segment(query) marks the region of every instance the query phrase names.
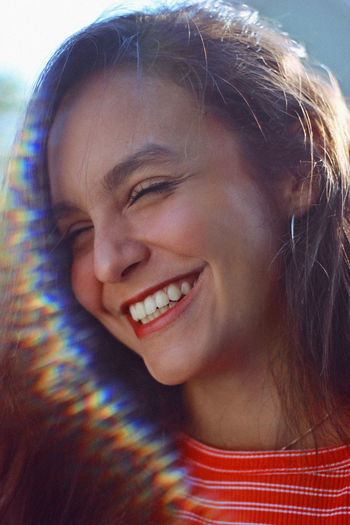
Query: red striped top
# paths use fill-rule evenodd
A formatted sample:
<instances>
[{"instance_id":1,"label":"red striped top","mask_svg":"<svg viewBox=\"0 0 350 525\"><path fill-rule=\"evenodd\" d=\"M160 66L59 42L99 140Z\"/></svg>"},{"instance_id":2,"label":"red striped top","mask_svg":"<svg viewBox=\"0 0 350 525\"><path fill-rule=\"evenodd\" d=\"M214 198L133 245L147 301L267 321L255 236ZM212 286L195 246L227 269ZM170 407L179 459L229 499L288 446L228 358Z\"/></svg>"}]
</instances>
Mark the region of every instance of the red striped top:
<instances>
[{"instance_id":1,"label":"red striped top","mask_svg":"<svg viewBox=\"0 0 350 525\"><path fill-rule=\"evenodd\" d=\"M281 524L286 525L302 524L309 525L337 525L350 523L350 445L345 445L315 450L236 452L221 450L208 446L186 437L183 446L185 461L189 470L188 477L192 492L192 498L179 513L180 524L211 524L226 525L230 524L269 525Z\"/></svg>"}]
</instances>

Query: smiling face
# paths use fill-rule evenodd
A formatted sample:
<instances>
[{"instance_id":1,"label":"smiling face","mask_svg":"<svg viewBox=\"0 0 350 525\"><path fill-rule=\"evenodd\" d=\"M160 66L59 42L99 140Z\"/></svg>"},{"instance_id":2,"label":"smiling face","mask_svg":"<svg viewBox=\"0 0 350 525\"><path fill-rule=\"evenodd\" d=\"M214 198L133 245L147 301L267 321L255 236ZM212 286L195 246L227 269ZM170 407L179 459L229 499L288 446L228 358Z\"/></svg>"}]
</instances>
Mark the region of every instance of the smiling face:
<instances>
[{"instance_id":1,"label":"smiling face","mask_svg":"<svg viewBox=\"0 0 350 525\"><path fill-rule=\"evenodd\" d=\"M49 168L52 198L60 230L71 242L73 251L72 284L75 295L82 305L116 337L142 357L151 374L165 384L179 384L215 370L233 368L243 360L259 362L264 358L271 327L278 326L277 314L279 299L276 270L271 262L279 247L279 233L272 218L268 202L259 188L243 155L237 137L209 113L199 116L197 103L189 92L169 81L151 76L139 80L134 72L123 71L114 76L97 76L67 96L56 117L49 139Z\"/></svg>"}]
</instances>

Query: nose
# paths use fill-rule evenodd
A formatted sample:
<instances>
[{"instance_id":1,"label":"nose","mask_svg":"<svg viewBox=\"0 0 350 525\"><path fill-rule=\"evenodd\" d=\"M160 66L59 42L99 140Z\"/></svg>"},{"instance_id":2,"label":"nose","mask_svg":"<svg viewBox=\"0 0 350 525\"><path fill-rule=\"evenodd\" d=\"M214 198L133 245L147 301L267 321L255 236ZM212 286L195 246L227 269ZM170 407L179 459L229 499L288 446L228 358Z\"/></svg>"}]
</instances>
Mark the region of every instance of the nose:
<instances>
[{"instance_id":1,"label":"nose","mask_svg":"<svg viewBox=\"0 0 350 525\"><path fill-rule=\"evenodd\" d=\"M95 228L94 253L94 269L96 278L101 282L106 283L112 283L120 281L127 275L133 271L141 264L147 261L150 255L150 251L146 244L140 241L124 236L122 238L111 228L112 231L102 231L98 233Z\"/></svg>"}]
</instances>

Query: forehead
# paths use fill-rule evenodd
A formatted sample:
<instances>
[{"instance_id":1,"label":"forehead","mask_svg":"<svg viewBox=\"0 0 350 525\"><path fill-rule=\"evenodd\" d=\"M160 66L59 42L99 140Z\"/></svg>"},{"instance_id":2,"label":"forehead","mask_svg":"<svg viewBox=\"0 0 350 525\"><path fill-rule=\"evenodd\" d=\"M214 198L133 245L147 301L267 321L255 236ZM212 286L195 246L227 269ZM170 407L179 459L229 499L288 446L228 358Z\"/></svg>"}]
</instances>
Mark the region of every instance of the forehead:
<instances>
[{"instance_id":1,"label":"forehead","mask_svg":"<svg viewBox=\"0 0 350 525\"><path fill-rule=\"evenodd\" d=\"M128 125L137 123L141 124L143 120L151 118L147 122L148 127L152 120L161 120L163 125L168 121L169 116L176 119L177 110L183 110L189 113L189 117L197 113L197 107L194 96L189 92L173 83L156 76L144 75L139 77L135 71L122 70L117 72L107 72L96 75L84 83L77 86L67 94L60 107L51 131L51 136L55 136L62 125L72 128L76 125L83 127L88 131L91 126L100 125L102 120L107 130L109 124L115 125L121 122ZM111 118L106 118L109 113Z\"/></svg>"},{"instance_id":2,"label":"forehead","mask_svg":"<svg viewBox=\"0 0 350 525\"><path fill-rule=\"evenodd\" d=\"M237 156L240 150L233 134L226 129L223 124L209 113L201 113L196 98L192 93L170 81L156 76L146 75L141 77L135 72L126 70L114 72L104 72L79 85L66 96L59 109L49 135L48 154L50 183L53 200L65 200L70 197L73 186L82 183L92 195L97 188L102 176L110 171L115 165L151 144L155 144L172 151L190 167L190 163L196 163L196 169L200 169L200 164L204 165L210 155L214 158L229 152Z\"/></svg>"},{"instance_id":3,"label":"forehead","mask_svg":"<svg viewBox=\"0 0 350 525\"><path fill-rule=\"evenodd\" d=\"M136 72L123 71L118 73L107 73L99 75L78 86L67 95L60 107L50 132L49 143L49 151L59 146L68 148L70 144L74 143L74 149L87 143L90 149L94 142L99 142L98 149L102 146L97 130L103 133L106 141L106 134L111 133L115 144L128 148L136 141L142 140L146 134L149 139L158 138L162 134L166 140L183 121L184 113L189 121L198 114L197 105L193 96L186 90L169 81L153 76L138 77Z\"/></svg>"},{"instance_id":4,"label":"forehead","mask_svg":"<svg viewBox=\"0 0 350 525\"><path fill-rule=\"evenodd\" d=\"M149 143L170 144L176 149L185 151L189 143L194 144L190 137L198 130L199 120L198 106L194 96L189 92L173 83L155 76L139 76L133 71L107 72L98 75L73 89L64 99L59 109L50 132L48 146L49 170L51 182L60 175L61 183L79 175L96 174L108 171L114 162L121 160Z\"/></svg>"}]
</instances>

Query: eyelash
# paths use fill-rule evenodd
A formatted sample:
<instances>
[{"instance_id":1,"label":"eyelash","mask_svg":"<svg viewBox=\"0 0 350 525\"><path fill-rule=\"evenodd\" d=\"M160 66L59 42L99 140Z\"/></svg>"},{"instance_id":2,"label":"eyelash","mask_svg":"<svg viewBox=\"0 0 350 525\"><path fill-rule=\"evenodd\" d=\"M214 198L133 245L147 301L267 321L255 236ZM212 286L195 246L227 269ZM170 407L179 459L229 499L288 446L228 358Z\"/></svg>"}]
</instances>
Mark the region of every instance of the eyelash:
<instances>
[{"instance_id":1,"label":"eyelash","mask_svg":"<svg viewBox=\"0 0 350 525\"><path fill-rule=\"evenodd\" d=\"M149 193L162 193L167 191L169 192L173 190L181 182L178 180L166 180L159 182L152 182L147 185L147 181L142 182L138 185L132 190L128 199L128 208L132 205L138 200L145 195ZM93 227L91 226L87 226L79 229L79 228L70 232L69 231L65 232L62 239L68 246L72 247L76 238L82 233Z\"/></svg>"},{"instance_id":2,"label":"eyelash","mask_svg":"<svg viewBox=\"0 0 350 525\"><path fill-rule=\"evenodd\" d=\"M91 226L86 226L79 229L79 228L70 232L68 231L64 233L62 241L67 245L70 247L73 247L74 242L79 235L86 231L87 231L93 227Z\"/></svg>"},{"instance_id":3,"label":"eyelash","mask_svg":"<svg viewBox=\"0 0 350 525\"><path fill-rule=\"evenodd\" d=\"M165 181L149 183L147 186L147 181L145 181L136 186L131 192L128 201L128 207L135 203L138 200L145 195L149 193L161 193L172 190L179 184L179 180L167 180Z\"/></svg>"}]
</instances>

